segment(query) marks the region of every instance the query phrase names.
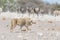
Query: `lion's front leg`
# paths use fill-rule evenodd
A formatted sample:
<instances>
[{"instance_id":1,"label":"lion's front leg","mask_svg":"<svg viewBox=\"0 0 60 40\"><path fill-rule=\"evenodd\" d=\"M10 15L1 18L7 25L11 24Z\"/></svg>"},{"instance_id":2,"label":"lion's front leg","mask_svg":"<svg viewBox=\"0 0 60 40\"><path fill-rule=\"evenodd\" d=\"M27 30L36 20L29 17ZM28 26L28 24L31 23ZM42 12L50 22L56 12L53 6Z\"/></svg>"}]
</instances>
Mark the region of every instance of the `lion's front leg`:
<instances>
[{"instance_id":1,"label":"lion's front leg","mask_svg":"<svg viewBox=\"0 0 60 40\"><path fill-rule=\"evenodd\" d=\"M24 26L28 29L26 30L31 30L28 26Z\"/></svg>"},{"instance_id":2,"label":"lion's front leg","mask_svg":"<svg viewBox=\"0 0 60 40\"><path fill-rule=\"evenodd\" d=\"M20 26L20 29L18 29L22 31L22 27L24 26Z\"/></svg>"},{"instance_id":3,"label":"lion's front leg","mask_svg":"<svg viewBox=\"0 0 60 40\"><path fill-rule=\"evenodd\" d=\"M13 32L13 25L11 25L10 30L10 32Z\"/></svg>"},{"instance_id":4,"label":"lion's front leg","mask_svg":"<svg viewBox=\"0 0 60 40\"><path fill-rule=\"evenodd\" d=\"M10 28L10 31L13 32L13 29L17 26L12 24Z\"/></svg>"},{"instance_id":5,"label":"lion's front leg","mask_svg":"<svg viewBox=\"0 0 60 40\"><path fill-rule=\"evenodd\" d=\"M16 20L12 20L11 23L10 31L13 32L13 30L16 26Z\"/></svg>"}]
</instances>

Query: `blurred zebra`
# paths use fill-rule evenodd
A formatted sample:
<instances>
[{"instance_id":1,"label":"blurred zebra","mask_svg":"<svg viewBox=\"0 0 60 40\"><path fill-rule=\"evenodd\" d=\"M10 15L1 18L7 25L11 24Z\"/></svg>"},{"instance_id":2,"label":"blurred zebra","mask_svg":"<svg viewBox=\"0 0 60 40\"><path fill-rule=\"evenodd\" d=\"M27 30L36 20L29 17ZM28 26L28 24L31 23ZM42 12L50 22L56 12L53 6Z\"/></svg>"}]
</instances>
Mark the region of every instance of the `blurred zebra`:
<instances>
[{"instance_id":1,"label":"blurred zebra","mask_svg":"<svg viewBox=\"0 0 60 40\"><path fill-rule=\"evenodd\" d=\"M33 8L28 8L27 10L29 14L29 18L31 13L32 15L34 12Z\"/></svg>"},{"instance_id":2,"label":"blurred zebra","mask_svg":"<svg viewBox=\"0 0 60 40\"><path fill-rule=\"evenodd\" d=\"M22 18L23 16L26 12L26 7L20 7L20 11L22 14Z\"/></svg>"},{"instance_id":3,"label":"blurred zebra","mask_svg":"<svg viewBox=\"0 0 60 40\"><path fill-rule=\"evenodd\" d=\"M43 16L45 12L44 10L40 10L40 12L42 15Z\"/></svg>"},{"instance_id":4,"label":"blurred zebra","mask_svg":"<svg viewBox=\"0 0 60 40\"><path fill-rule=\"evenodd\" d=\"M60 11L59 10L55 10L53 13L55 17L56 16L60 15Z\"/></svg>"},{"instance_id":5,"label":"blurred zebra","mask_svg":"<svg viewBox=\"0 0 60 40\"><path fill-rule=\"evenodd\" d=\"M34 13L38 16L39 16L40 8L34 8Z\"/></svg>"}]
</instances>

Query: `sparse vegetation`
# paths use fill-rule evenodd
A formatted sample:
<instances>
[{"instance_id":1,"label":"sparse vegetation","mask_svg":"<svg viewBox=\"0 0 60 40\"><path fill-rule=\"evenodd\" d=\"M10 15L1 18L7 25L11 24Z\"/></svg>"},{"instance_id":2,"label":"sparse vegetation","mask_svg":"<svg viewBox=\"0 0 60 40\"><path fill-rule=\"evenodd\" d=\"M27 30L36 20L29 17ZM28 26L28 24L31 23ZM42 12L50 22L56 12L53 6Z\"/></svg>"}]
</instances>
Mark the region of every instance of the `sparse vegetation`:
<instances>
[{"instance_id":1,"label":"sparse vegetation","mask_svg":"<svg viewBox=\"0 0 60 40\"><path fill-rule=\"evenodd\" d=\"M0 0L0 6L3 10L4 11L9 11L7 10L12 11L17 11L21 6L25 7L29 6L27 7L40 7L42 9L47 9L45 10L49 11L47 10L51 8L53 10L57 9L55 10L60 10L60 4L57 3L53 4L46 3L41 0Z\"/></svg>"}]
</instances>

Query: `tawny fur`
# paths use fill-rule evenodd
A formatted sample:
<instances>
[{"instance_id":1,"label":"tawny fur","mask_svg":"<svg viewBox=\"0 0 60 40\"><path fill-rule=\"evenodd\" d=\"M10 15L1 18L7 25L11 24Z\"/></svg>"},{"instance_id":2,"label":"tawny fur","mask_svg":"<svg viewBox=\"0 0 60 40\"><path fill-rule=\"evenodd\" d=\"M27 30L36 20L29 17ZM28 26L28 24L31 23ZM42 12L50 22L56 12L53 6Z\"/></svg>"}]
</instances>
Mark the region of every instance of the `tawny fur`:
<instances>
[{"instance_id":1,"label":"tawny fur","mask_svg":"<svg viewBox=\"0 0 60 40\"><path fill-rule=\"evenodd\" d=\"M28 30L29 30L28 26L32 25L32 23L36 24L34 23L36 22L31 22L33 21L29 18L20 18L18 19L12 19L11 22L11 31L13 31L13 30L16 26L17 25L18 25L22 28L24 25L27 29Z\"/></svg>"}]
</instances>

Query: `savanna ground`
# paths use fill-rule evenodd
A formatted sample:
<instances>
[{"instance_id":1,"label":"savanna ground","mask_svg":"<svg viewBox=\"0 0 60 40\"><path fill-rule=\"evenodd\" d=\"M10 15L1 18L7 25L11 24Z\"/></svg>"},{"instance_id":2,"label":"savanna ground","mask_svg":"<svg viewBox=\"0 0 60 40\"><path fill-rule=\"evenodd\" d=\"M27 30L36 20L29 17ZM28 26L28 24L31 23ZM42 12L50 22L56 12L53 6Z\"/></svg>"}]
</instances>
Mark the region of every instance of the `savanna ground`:
<instances>
[{"instance_id":1,"label":"savanna ground","mask_svg":"<svg viewBox=\"0 0 60 40\"><path fill-rule=\"evenodd\" d=\"M34 15L31 15L30 18L31 18L37 23L30 26L28 27L32 29L30 31L26 31L25 33L25 31L21 31L19 30L19 26L16 27L13 32L10 32L10 26L12 17L13 18L18 18L22 16L22 14L12 13L7 14L9 13L2 13L0 16L0 40L60 40L60 21L59 16L56 17L47 15L43 16L38 17L40 18L36 17L31 17ZM25 17L30 17L26 15L28 15L29 14L25 15ZM22 28L25 29L25 27ZM17 15L18 15L18 16L17 17ZM40 20L39 21L39 19L40 19ZM51 21L53 22L50 22Z\"/></svg>"}]
</instances>

